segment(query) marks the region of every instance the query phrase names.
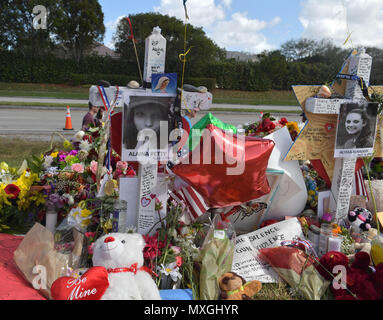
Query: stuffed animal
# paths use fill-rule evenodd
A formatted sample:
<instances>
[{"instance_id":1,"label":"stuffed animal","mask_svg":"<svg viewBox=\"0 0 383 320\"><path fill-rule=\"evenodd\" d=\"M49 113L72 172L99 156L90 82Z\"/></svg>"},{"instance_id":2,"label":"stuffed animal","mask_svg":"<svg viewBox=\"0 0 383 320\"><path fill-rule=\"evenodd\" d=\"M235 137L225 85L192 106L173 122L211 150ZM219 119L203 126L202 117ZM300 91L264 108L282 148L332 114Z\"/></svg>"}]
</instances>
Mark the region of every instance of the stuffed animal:
<instances>
[{"instance_id":1,"label":"stuffed animal","mask_svg":"<svg viewBox=\"0 0 383 320\"><path fill-rule=\"evenodd\" d=\"M383 290L383 270L380 265L376 268L378 272L371 272L369 267L370 265L370 255L364 251L356 252L354 261L350 264L346 255L340 252L330 251L321 257L319 261L321 263L317 267L317 269L321 275L328 280L331 281L338 275L332 271L340 269L332 269L336 266L344 266L345 270L345 274L346 288L341 288L331 285L330 288L335 300L352 300L356 299L363 300L377 300L381 299ZM329 276L330 272L334 276Z\"/></svg>"},{"instance_id":2,"label":"stuffed animal","mask_svg":"<svg viewBox=\"0 0 383 320\"><path fill-rule=\"evenodd\" d=\"M348 219L349 223L353 226L359 227L362 231L367 231L371 228L371 224L373 217L372 213L368 210L364 208L360 207L357 207L353 209L355 210L350 211L348 215Z\"/></svg>"},{"instance_id":3,"label":"stuffed animal","mask_svg":"<svg viewBox=\"0 0 383 320\"><path fill-rule=\"evenodd\" d=\"M61 277L54 281L51 288L52 297L56 300L161 300L159 291L151 275L149 269L143 266L143 250L146 244L141 234L125 233L110 233L100 238L94 243L93 250L93 266L87 270L82 274L74 273L67 277Z\"/></svg>"},{"instance_id":4,"label":"stuffed animal","mask_svg":"<svg viewBox=\"0 0 383 320\"><path fill-rule=\"evenodd\" d=\"M255 280L250 282L246 282L242 277L237 274L233 272L228 272L230 273L225 273L220 277L218 281L221 292L219 298L223 300L252 300L252 297L260 291L262 286L261 282Z\"/></svg>"},{"instance_id":5,"label":"stuffed animal","mask_svg":"<svg viewBox=\"0 0 383 320\"><path fill-rule=\"evenodd\" d=\"M101 266L106 268L108 272L109 286L101 300L161 300L159 291L154 281L151 276L150 271L143 267L144 260L143 257L143 250L146 244L141 234L123 233L110 233L98 239L93 248L93 266Z\"/></svg>"}]
</instances>

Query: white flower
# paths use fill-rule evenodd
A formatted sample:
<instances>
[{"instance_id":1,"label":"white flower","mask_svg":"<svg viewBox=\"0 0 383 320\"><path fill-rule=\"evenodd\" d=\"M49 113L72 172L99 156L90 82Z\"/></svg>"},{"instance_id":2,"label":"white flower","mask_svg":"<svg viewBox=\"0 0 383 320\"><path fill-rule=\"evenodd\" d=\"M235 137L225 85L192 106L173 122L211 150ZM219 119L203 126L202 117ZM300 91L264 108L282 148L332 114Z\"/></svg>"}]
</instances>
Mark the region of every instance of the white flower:
<instances>
[{"instance_id":1,"label":"white flower","mask_svg":"<svg viewBox=\"0 0 383 320\"><path fill-rule=\"evenodd\" d=\"M49 155L48 155L44 157L44 161L43 165L45 169L49 168L51 165L53 161L53 157Z\"/></svg>"},{"instance_id":2,"label":"white flower","mask_svg":"<svg viewBox=\"0 0 383 320\"><path fill-rule=\"evenodd\" d=\"M74 136L74 140L77 142L83 141L82 140L85 134L85 132L81 130L77 132Z\"/></svg>"},{"instance_id":3,"label":"white flower","mask_svg":"<svg viewBox=\"0 0 383 320\"><path fill-rule=\"evenodd\" d=\"M85 161L87 159L88 155L88 151L84 150L80 150L77 155L80 161Z\"/></svg>"},{"instance_id":4,"label":"white flower","mask_svg":"<svg viewBox=\"0 0 383 320\"><path fill-rule=\"evenodd\" d=\"M74 199L70 194L66 193L62 195L62 197L67 199L68 203L68 205L73 205L74 203Z\"/></svg>"},{"instance_id":5,"label":"white flower","mask_svg":"<svg viewBox=\"0 0 383 320\"><path fill-rule=\"evenodd\" d=\"M137 232L137 228L135 226L131 225L130 225L126 227L125 232L126 233L135 233Z\"/></svg>"},{"instance_id":6,"label":"white flower","mask_svg":"<svg viewBox=\"0 0 383 320\"><path fill-rule=\"evenodd\" d=\"M87 140L83 140L83 142L82 140L79 146L81 150L89 151L90 149L90 144Z\"/></svg>"},{"instance_id":7,"label":"white flower","mask_svg":"<svg viewBox=\"0 0 383 320\"><path fill-rule=\"evenodd\" d=\"M162 263L160 268L159 266L158 268L159 272L167 276L170 276L174 283L175 282L179 281L177 280L182 278L182 276L179 271L179 267L177 267L176 262L174 262L164 266Z\"/></svg>"},{"instance_id":8,"label":"white flower","mask_svg":"<svg viewBox=\"0 0 383 320\"><path fill-rule=\"evenodd\" d=\"M58 167L50 167L48 168L47 168L46 172L49 174L55 175L58 174Z\"/></svg>"}]
</instances>

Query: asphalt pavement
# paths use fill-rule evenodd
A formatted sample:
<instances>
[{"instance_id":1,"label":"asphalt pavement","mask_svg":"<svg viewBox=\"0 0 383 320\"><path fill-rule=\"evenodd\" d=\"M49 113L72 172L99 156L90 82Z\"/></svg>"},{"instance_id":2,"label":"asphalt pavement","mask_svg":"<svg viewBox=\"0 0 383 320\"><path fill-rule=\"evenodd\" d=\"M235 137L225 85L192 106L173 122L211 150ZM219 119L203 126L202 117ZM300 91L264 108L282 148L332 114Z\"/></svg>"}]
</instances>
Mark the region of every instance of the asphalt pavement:
<instances>
[{"instance_id":1,"label":"asphalt pavement","mask_svg":"<svg viewBox=\"0 0 383 320\"><path fill-rule=\"evenodd\" d=\"M32 106L0 105L0 136L21 137L29 139L44 140L50 140L52 133L57 132L68 137L72 136L77 130L80 130L83 116L87 113L87 108L71 107L70 110L73 130L64 130L66 118L66 107ZM300 111L300 107L284 106L276 106L213 104L212 108L230 109L232 110L212 111L215 116L226 123L232 124L236 126L242 124L256 122L260 115L258 112L233 112L232 109L238 108L242 109L275 110L280 110L280 113L272 113L277 118L285 117L290 121L295 121L300 122L301 118L298 113L283 113L283 111ZM41 98L21 97L0 97L0 101L6 101L14 103L21 102L26 102L31 103L35 102L44 103L61 103L69 105L74 104L83 104L88 102L88 100L67 99ZM200 120L208 111L200 111L192 121L193 124Z\"/></svg>"}]
</instances>

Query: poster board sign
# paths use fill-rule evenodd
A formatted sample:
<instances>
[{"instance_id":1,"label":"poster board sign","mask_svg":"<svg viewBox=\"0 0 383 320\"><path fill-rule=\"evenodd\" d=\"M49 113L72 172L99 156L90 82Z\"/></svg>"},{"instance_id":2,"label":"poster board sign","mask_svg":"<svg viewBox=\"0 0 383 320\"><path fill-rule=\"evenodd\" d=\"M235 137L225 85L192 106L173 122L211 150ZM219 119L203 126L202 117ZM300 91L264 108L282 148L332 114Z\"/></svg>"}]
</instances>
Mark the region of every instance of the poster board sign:
<instances>
[{"instance_id":1,"label":"poster board sign","mask_svg":"<svg viewBox=\"0 0 383 320\"><path fill-rule=\"evenodd\" d=\"M376 103L349 102L341 104L338 119L334 158L344 158L367 157L372 155L374 148L374 144L376 135L378 104Z\"/></svg>"},{"instance_id":2,"label":"poster board sign","mask_svg":"<svg viewBox=\"0 0 383 320\"><path fill-rule=\"evenodd\" d=\"M141 163L169 160L169 135L173 128L175 122L176 112L175 103L176 95L172 94L159 94L146 91L146 93L125 91L124 98L121 158L125 161L138 161Z\"/></svg>"},{"instance_id":3,"label":"poster board sign","mask_svg":"<svg viewBox=\"0 0 383 320\"><path fill-rule=\"evenodd\" d=\"M250 233L236 237L234 255L232 267L232 271L237 273L243 277L247 281L257 280L266 283L278 282L278 277L270 265L258 259L258 250L262 248L267 248L276 247L280 245L282 241L289 240L294 240L298 238L304 239L304 237L301 226L297 218L293 218L277 223L273 224Z\"/></svg>"}]
</instances>

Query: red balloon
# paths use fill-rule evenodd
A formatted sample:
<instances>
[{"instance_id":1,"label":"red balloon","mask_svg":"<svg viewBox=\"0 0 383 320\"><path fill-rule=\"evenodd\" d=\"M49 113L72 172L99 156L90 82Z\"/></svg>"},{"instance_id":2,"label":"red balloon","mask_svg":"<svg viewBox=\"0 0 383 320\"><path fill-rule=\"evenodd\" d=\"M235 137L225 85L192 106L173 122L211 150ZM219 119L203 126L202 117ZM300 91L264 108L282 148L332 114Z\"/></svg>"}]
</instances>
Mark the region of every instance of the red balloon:
<instances>
[{"instance_id":1,"label":"red balloon","mask_svg":"<svg viewBox=\"0 0 383 320\"><path fill-rule=\"evenodd\" d=\"M267 180L266 173L269 158L274 147L274 143L272 140L240 136L223 130L211 124L209 124L203 132L201 139L201 143L184 158L180 161L182 162L172 168L173 173L177 175L191 185L196 191L200 193L209 208L217 208L238 205L248 201L256 199L270 192L270 187Z\"/></svg>"}]
</instances>

